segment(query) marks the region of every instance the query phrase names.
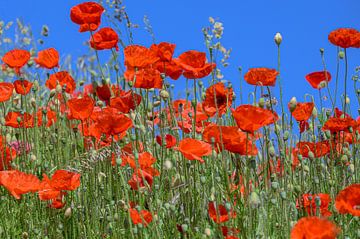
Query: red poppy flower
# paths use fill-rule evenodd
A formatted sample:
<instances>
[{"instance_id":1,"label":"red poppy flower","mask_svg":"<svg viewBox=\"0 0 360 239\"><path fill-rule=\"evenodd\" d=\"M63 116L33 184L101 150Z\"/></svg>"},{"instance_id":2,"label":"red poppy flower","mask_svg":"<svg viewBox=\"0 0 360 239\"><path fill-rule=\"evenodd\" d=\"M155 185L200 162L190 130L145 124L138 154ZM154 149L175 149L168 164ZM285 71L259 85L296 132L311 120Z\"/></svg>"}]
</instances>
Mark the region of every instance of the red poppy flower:
<instances>
[{"instance_id":1,"label":"red poppy flower","mask_svg":"<svg viewBox=\"0 0 360 239\"><path fill-rule=\"evenodd\" d=\"M154 52L160 59L161 62L169 62L172 60L173 54L176 46L177 45L166 42L162 42L160 43L151 45L150 50Z\"/></svg>"},{"instance_id":2,"label":"red poppy flower","mask_svg":"<svg viewBox=\"0 0 360 239\"><path fill-rule=\"evenodd\" d=\"M125 113L129 113L131 109L132 110L136 110L135 109L141 102L142 97L134 92L130 90L130 91L120 93L120 95L116 97L110 99L110 106L115 108L119 110L120 112Z\"/></svg>"},{"instance_id":3,"label":"red poppy flower","mask_svg":"<svg viewBox=\"0 0 360 239\"><path fill-rule=\"evenodd\" d=\"M128 129L132 127L132 120L116 109L115 108L107 107L97 114L96 119L97 127L99 128L100 132L109 135L116 135L125 133Z\"/></svg>"},{"instance_id":4,"label":"red poppy flower","mask_svg":"<svg viewBox=\"0 0 360 239\"><path fill-rule=\"evenodd\" d=\"M310 216L316 216L317 210L321 210L319 212L321 216L325 217L329 217L333 214L328 210L329 204L330 206L331 199L329 194L320 193L318 194L303 194L302 196L302 200L301 205L307 212L309 217ZM320 204L319 209L316 205L316 200L320 200Z\"/></svg>"},{"instance_id":5,"label":"red poppy flower","mask_svg":"<svg viewBox=\"0 0 360 239\"><path fill-rule=\"evenodd\" d=\"M171 148L176 145L176 139L173 135L167 134L165 136L165 145L163 145L162 137L160 135L156 136L156 141L159 145L164 146L166 146L166 148Z\"/></svg>"},{"instance_id":6,"label":"red poppy flower","mask_svg":"<svg viewBox=\"0 0 360 239\"><path fill-rule=\"evenodd\" d=\"M258 151L256 146L253 142L253 138L245 133L240 131L238 127L234 126L227 126L209 125L204 129L203 134L203 140L209 143L214 143L215 149L218 151L223 149L223 148L231 152L240 154L241 155L257 155Z\"/></svg>"},{"instance_id":7,"label":"red poppy flower","mask_svg":"<svg viewBox=\"0 0 360 239\"><path fill-rule=\"evenodd\" d=\"M66 86L66 87L65 91L70 94L72 94L74 91L76 87L76 84L74 80L70 74L66 71L61 71L50 75L50 76L48 80L46 81L45 85L51 90L56 88L57 84L61 85L63 88L65 84Z\"/></svg>"},{"instance_id":8,"label":"red poppy flower","mask_svg":"<svg viewBox=\"0 0 360 239\"><path fill-rule=\"evenodd\" d=\"M119 39L118 35L112 28L108 27L104 27L94 34L90 40L90 46L95 49L98 50L102 50L114 48L115 48L117 52L119 49L117 44L118 44Z\"/></svg>"},{"instance_id":9,"label":"red poppy flower","mask_svg":"<svg viewBox=\"0 0 360 239\"><path fill-rule=\"evenodd\" d=\"M244 76L245 81L250 84L252 85L265 86L275 86L276 79L279 73L276 70L267 68L251 68Z\"/></svg>"},{"instance_id":10,"label":"red poppy flower","mask_svg":"<svg viewBox=\"0 0 360 239\"><path fill-rule=\"evenodd\" d=\"M253 133L262 127L273 123L277 121L278 120L278 116L276 113L269 110L254 106L250 105L241 105L234 110L233 108L232 110L232 114L239 128L244 131L251 133Z\"/></svg>"},{"instance_id":11,"label":"red poppy flower","mask_svg":"<svg viewBox=\"0 0 360 239\"><path fill-rule=\"evenodd\" d=\"M109 104L111 96L111 90L108 84L104 83L101 85L97 85L96 88L96 94L100 100L105 101L107 105Z\"/></svg>"},{"instance_id":12,"label":"red poppy flower","mask_svg":"<svg viewBox=\"0 0 360 239\"><path fill-rule=\"evenodd\" d=\"M16 49L9 51L3 56L2 61L9 67L13 69L19 76L20 72L20 69L28 62L30 58L30 54L29 51L20 49Z\"/></svg>"},{"instance_id":13,"label":"red poppy flower","mask_svg":"<svg viewBox=\"0 0 360 239\"><path fill-rule=\"evenodd\" d=\"M347 130L351 127L355 128L357 126L357 122L353 119L351 117L339 118L331 117L331 118L327 120L322 128L324 130L329 130L333 133Z\"/></svg>"},{"instance_id":14,"label":"red poppy flower","mask_svg":"<svg viewBox=\"0 0 360 239\"><path fill-rule=\"evenodd\" d=\"M304 217L300 219L292 229L291 232L290 238L293 239L311 239L315 238L322 239L335 239L340 232L341 231L339 227L338 227L332 222L326 219L324 219L313 216L314 217Z\"/></svg>"},{"instance_id":15,"label":"red poppy flower","mask_svg":"<svg viewBox=\"0 0 360 239\"><path fill-rule=\"evenodd\" d=\"M40 66L44 68L51 69L55 67L59 67L59 55L58 51L54 48L49 48L38 52L38 57L33 59L35 60L34 61Z\"/></svg>"},{"instance_id":16,"label":"red poppy flower","mask_svg":"<svg viewBox=\"0 0 360 239\"><path fill-rule=\"evenodd\" d=\"M312 152L317 159L326 155L330 152L330 147L328 141L321 141L319 142L314 143L312 142L298 142L296 145L297 150L298 148L298 153L304 157L307 158L309 157L309 152Z\"/></svg>"},{"instance_id":17,"label":"red poppy flower","mask_svg":"<svg viewBox=\"0 0 360 239\"><path fill-rule=\"evenodd\" d=\"M133 208L130 208L129 210L130 216L132 220L133 224L142 224L146 227L152 220L152 215L149 211L145 210L141 210L139 211Z\"/></svg>"},{"instance_id":18,"label":"red poppy flower","mask_svg":"<svg viewBox=\"0 0 360 239\"><path fill-rule=\"evenodd\" d=\"M329 34L328 39L333 45L338 46L343 48L356 47L360 44L360 39L359 34L360 34L358 30L350 28L340 28L333 31Z\"/></svg>"},{"instance_id":19,"label":"red poppy flower","mask_svg":"<svg viewBox=\"0 0 360 239\"><path fill-rule=\"evenodd\" d=\"M124 50L125 62L126 67L133 68L143 68L147 67L152 64L153 64L159 60L159 58L155 52L143 46L135 45L129 45L131 46L127 46Z\"/></svg>"},{"instance_id":20,"label":"red poppy flower","mask_svg":"<svg viewBox=\"0 0 360 239\"><path fill-rule=\"evenodd\" d=\"M211 155L212 151L212 149L211 145L203 141L190 138L186 138L182 140L181 140L179 144L179 147L174 148L179 151L183 154L183 156L189 160L197 160L201 162L202 163L204 163L204 160L200 157Z\"/></svg>"},{"instance_id":21,"label":"red poppy flower","mask_svg":"<svg viewBox=\"0 0 360 239\"><path fill-rule=\"evenodd\" d=\"M326 82L324 83L330 82L332 77L331 76L330 72L326 71L320 71L318 72L313 72L305 76L306 79L314 89L319 89L324 86L322 85L321 84L322 82ZM323 85L325 86L327 85Z\"/></svg>"},{"instance_id":22,"label":"red poppy flower","mask_svg":"<svg viewBox=\"0 0 360 239\"><path fill-rule=\"evenodd\" d=\"M236 213L232 211L228 212L224 205L220 205L222 204L217 205L217 209L215 206L215 203L213 202L209 202L208 205L208 212L211 219L216 223L222 223L227 221L232 218L234 218L236 217Z\"/></svg>"},{"instance_id":23,"label":"red poppy flower","mask_svg":"<svg viewBox=\"0 0 360 239\"><path fill-rule=\"evenodd\" d=\"M167 62L162 62L160 61L155 63L155 67L159 72L164 74L174 80L176 80L182 75L183 71L183 69L175 63L173 61Z\"/></svg>"},{"instance_id":24,"label":"red poppy flower","mask_svg":"<svg viewBox=\"0 0 360 239\"><path fill-rule=\"evenodd\" d=\"M133 87L138 88L150 89L153 88L162 89L163 80L160 75L160 72L154 68L150 67L146 67L148 68L144 68L137 70L127 69L127 70L124 74L125 79L128 81L133 81L134 83Z\"/></svg>"},{"instance_id":25,"label":"red poppy flower","mask_svg":"<svg viewBox=\"0 0 360 239\"><path fill-rule=\"evenodd\" d=\"M138 141L137 141L133 143L131 142L125 145L121 150L122 153L130 155L133 155L135 150L134 147L136 147L138 153L140 153L144 152L144 146L142 142Z\"/></svg>"},{"instance_id":26,"label":"red poppy flower","mask_svg":"<svg viewBox=\"0 0 360 239\"><path fill-rule=\"evenodd\" d=\"M354 216L360 216L360 184L352 184L339 192L336 198L335 202L335 206L339 213L344 214L350 214Z\"/></svg>"},{"instance_id":27,"label":"red poppy flower","mask_svg":"<svg viewBox=\"0 0 360 239\"><path fill-rule=\"evenodd\" d=\"M37 122L38 127L42 126L44 121L43 119L45 115L46 119L46 127L50 127L51 126L55 123L56 123L57 119L57 114L56 112L51 110L49 107L45 110L45 109L40 107L37 113L36 112Z\"/></svg>"},{"instance_id":28,"label":"red poppy flower","mask_svg":"<svg viewBox=\"0 0 360 239\"><path fill-rule=\"evenodd\" d=\"M11 97L13 93L14 85L11 83L4 82L0 82L0 102L4 102L9 100Z\"/></svg>"},{"instance_id":29,"label":"red poppy flower","mask_svg":"<svg viewBox=\"0 0 360 239\"><path fill-rule=\"evenodd\" d=\"M216 66L216 64L214 63L207 63L206 56L207 55L203 52L199 52L194 50L190 50L181 54L178 58L179 59L174 59L174 62L180 66L184 71L183 73L184 77L188 78L189 79L197 79L205 77L209 75Z\"/></svg>"},{"instance_id":30,"label":"red poppy flower","mask_svg":"<svg viewBox=\"0 0 360 239\"><path fill-rule=\"evenodd\" d=\"M136 158L132 155L128 155L124 157L125 161L129 164L129 166L135 169L139 168L151 174L153 175L151 176L158 176L159 174L158 172L152 169L151 169L153 165L156 161L156 157L155 159L152 154L148 152L138 153L138 159L134 159Z\"/></svg>"},{"instance_id":31,"label":"red poppy flower","mask_svg":"<svg viewBox=\"0 0 360 239\"><path fill-rule=\"evenodd\" d=\"M40 184L40 180L35 176L31 174L27 174L19 171L17 170L12 170L10 171L1 171L0 174L0 185L4 186L16 199L20 199L22 194L25 194L31 192L36 192L39 188Z\"/></svg>"},{"instance_id":32,"label":"red poppy flower","mask_svg":"<svg viewBox=\"0 0 360 239\"><path fill-rule=\"evenodd\" d=\"M11 161L16 158L17 154L17 150L12 147L8 147L3 145L1 141L0 148L0 171L7 170L12 170Z\"/></svg>"},{"instance_id":33,"label":"red poppy flower","mask_svg":"<svg viewBox=\"0 0 360 239\"><path fill-rule=\"evenodd\" d=\"M306 121L311 117L314 106L314 103L312 102L308 102L306 103L297 103L295 108L291 113L294 118L298 121ZM289 108L290 110L290 106L289 104Z\"/></svg>"},{"instance_id":34,"label":"red poppy flower","mask_svg":"<svg viewBox=\"0 0 360 239\"><path fill-rule=\"evenodd\" d=\"M23 114L19 112L8 112L5 118L5 125L8 126L15 128L21 128L25 127L26 128L30 128L34 127L34 120L31 114L26 113L26 112Z\"/></svg>"},{"instance_id":35,"label":"red poppy flower","mask_svg":"<svg viewBox=\"0 0 360 239\"><path fill-rule=\"evenodd\" d=\"M65 170L56 170L49 182L50 185L52 189L62 191L60 190L65 190L72 191L77 189L80 185L80 179L81 175L77 173L72 172Z\"/></svg>"},{"instance_id":36,"label":"red poppy flower","mask_svg":"<svg viewBox=\"0 0 360 239\"><path fill-rule=\"evenodd\" d=\"M136 169L133 174L128 183L133 190L137 190L141 188L145 188L148 185L151 189L153 182L153 176L149 173L144 170L138 169Z\"/></svg>"},{"instance_id":37,"label":"red poppy flower","mask_svg":"<svg viewBox=\"0 0 360 239\"><path fill-rule=\"evenodd\" d=\"M14 84L15 90L17 94L26 95L29 93L32 87L33 83L30 82L26 80L17 80L13 82L15 83Z\"/></svg>"},{"instance_id":38,"label":"red poppy flower","mask_svg":"<svg viewBox=\"0 0 360 239\"><path fill-rule=\"evenodd\" d=\"M211 86L206 90L206 94L205 99L202 103L202 106L206 114L210 116L214 116L217 111L219 117L225 113L228 107L230 107L232 103L233 95L233 90L231 87L230 89L225 87L225 85L221 82L220 82Z\"/></svg>"},{"instance_id":39,"label":"red poppy flower","mask_svg":"<svg viewBox=\"0 0 360 239\"><path fill-rule=\"evenodd\" d=\"M99 27L101 20L101 16L104 11L104 8L99 4L95 2L85 2L71 8L70 14L71 20L75 23L80 25L79 33L80 32L91 31L95 31Z\"/></svg>"},{"instance_id":40,"label":"red poppy flower","mask_svg":"<svg viewBox=\"0 0 360 239\"><path fill-rule=\"evenodd\" d=\"M237 238L235 237L233 236L235 235L241 232L240 231L240 230L236 228L230 228L226 226L222 226L221 229L223 236L227 238L225 239L233 238Z\"/></svg>"},{"instance_id":41,"label":"red poppy flower","mask_svg":"<svg viewBox=\"0 0 360 239\"><path fill-rule=\"evenodd\" d=\"M94 101L91 97L87 96L86 96L82 98L72 99L68 100L67 104L70 110L71 116L71 118L83 121L84 120L88 118L89 118L93 111L94 107Z\"/></svg>"}]
</instances>

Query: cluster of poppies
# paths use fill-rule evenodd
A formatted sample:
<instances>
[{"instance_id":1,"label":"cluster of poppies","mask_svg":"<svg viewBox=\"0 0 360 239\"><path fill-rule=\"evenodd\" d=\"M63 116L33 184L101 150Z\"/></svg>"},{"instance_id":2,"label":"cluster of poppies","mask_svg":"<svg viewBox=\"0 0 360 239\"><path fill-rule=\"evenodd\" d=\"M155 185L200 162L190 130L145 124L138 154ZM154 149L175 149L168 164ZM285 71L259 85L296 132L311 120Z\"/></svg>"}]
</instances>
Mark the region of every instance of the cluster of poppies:
<instances>
[{"instance_id":1,"label":"cluster of poppies","mask_svg":"<svg viewBox=\"0 0 360 239\"><path fill-rule=\"evenodd\" d=\"M42 201L50 201L49 207L58 209L63 208L65 204L64 197L67 194L66 191L73 191L77 189L80 185L80 174L72 172L65 170L57 170L50 179L45 173L42 180L39 180L35 175L26 173L16 170L8 170L0 171L0 185L6 188L10 192L13 197L17 199L21 199L21 195L26 194L31 192L38 193L39 199Z\"/></svg>"},{"instance_id":2,"label":"cluster of poppies","mask_svg":"<svg viewBox=\"0 0 360 239\"><path fill-rule=\"evenodd\" d=\"M87 84L78 92L76 82L68 71L56 71L59 66L59 53L53 47L40 51L34 60L39 67L55 71L47 78L45 85L50 91L50 99L44 107L34 107L33 112L13 111L6 112L5 126L17 128L52 127L57 121L59 115L63 116L82 134L85 150L109 147L125 138L128 132L133 132L136 119L130 115L137 111L144 100L136 89L159 89L167 92L163 81L168 77L176 81L182 76L188 79L196 80L210 75L216 67L215 63L207 61L205 53L192 50L180 54L177 58L173 57L176 45L168 42L162 42L148 47L137 45L126 46L123 50L125 68L124 77L131 89L123 89L117 84ZM254 156L258 155L257 141L261 136L260 129L277 123L279 117L271 104L254 105L244 104L233 108L234 90L222 82L217 82L208 87L201 102L192 102L187 99L180 99L172 101L165 107L150 116L143 116L150 127L169 125L182 131L184 136L180 139L170 133L162 133L155 138L159 146L188 160L207 163L207 156L226 150L231 153L246 156ZM13 149L1 138L0 185L6 188L15 198L20 199L21 195L31 192L37 192L41 200L50 201L53 208L60 208L64 206L63 196L69 191L76 190L80 184L80 174L62 170L56 171L50 179L44 174L41 182L36 176L11 169L10 162L17 156ZM359 133L360 119L356 119L336 108L333 116L328 118L322 127L323 131L330 131L331 138L316 142L299 141L292 150L293 161L292 165L294 171L304 158L314 159L329 156L330 152L341 154L344 148L358 142L355 133ZM331 199L327 193L318 194L304 194L297 203L298 208L306 210L309 217L301 218L291 232L291 238L334 238L341 230L326 218L332 214L328 209ZM112 152L111 157L113 166L130 167L133 173L128 182L132 190L152 190L153 180L162 173L156 169L157 161L152 152L148 152L140 141L133 141L122 147L121 152ZM118 49L119 38L115 30L106 26L98 31L104 9L100 4L93 2L85 2L73 7L70 15L72 21L80 26L79 32L90 32L90 46L95 50ZM16 48L6 53L2 58L4 64L3 69L13 70L19 78L12 83L0 82L0 102L7 102L16 94L26 97L32 91L37 92L37 86L31 81L24 79L23 68L31 57L30 51ZM346 213L359 216L360 184L353 184L341 191L334 202L339 213ZM309 118L314 117L314 103L292 100L288 106L291 116L299 123L300 135L309 129ZM249 85L264 87L275 86L279 72L269 68L250 68L243 77ZM360 33L354 29L339 29L329 34L329 41L335 45L344 48L360 48ZM235 211L227 209L224 205L211 201L208 205L209 218L215 223L220 224L236 217ZM321 89L331 81L331 74L325 70L308 74L305 78L314 89ZM146 210L138 210L133 206L128 210L133 223L147 225L152 221L152 213ZM281 159L276 162L270 160L270 173L285 174ZM221 226L225 239L237 238L238 229ZM231 115L235 125L229 126L213 123L225 114ZM244 186L241 179L232 185L233 190ZM202 139L190 137L190 133L202 135ZM258 177L263 177L260 165ZM250 189L257 186L250 181ZM350 161L342 161L346 166ZM318 207L316 200L322 201ZM316 217L318 211L322 218ZM311 237L317 232L317 237Z\"/></svg>"}]
</instances>

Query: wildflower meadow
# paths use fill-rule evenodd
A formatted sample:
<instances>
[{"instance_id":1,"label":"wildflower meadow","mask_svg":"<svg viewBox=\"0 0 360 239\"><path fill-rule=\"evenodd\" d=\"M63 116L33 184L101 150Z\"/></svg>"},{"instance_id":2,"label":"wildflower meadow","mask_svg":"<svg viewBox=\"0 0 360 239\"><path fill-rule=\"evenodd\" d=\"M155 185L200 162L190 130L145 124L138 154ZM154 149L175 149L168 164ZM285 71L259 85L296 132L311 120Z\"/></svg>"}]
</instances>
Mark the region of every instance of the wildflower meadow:
<instances>
[{"instance_id":1,"label":"wildflower meadow","mask_svg":"<svg viewBox=\"0 0 360 239\"><path fill-rule=\"evenodd\" d=\"M45 49L42 45L50 31L46 25L41 30L42 39L35 39L31 27L19 20L12 22L0 22L0 130L0 238L120 238L185 238L227 238L355 239L360 237L360 119L355 103L360 102L360 90L357 86L360 74L360 66L352 70L349 66L349 52L360 54L360 32L352 26L334 29L325 37L337 52L335 69L327 67L330 56L325 57L325 49L320 49L321 68L302 77L302 83L311 86L312 92L304 92L304 99L285 99L282 86L289 83L282 78L280 50L283 42L282 34L274 32L273 44L277 51L277 66L239 68L240 87L234 87L232 81L223 80L221 71L231 54L220 42L224 26L212 17L202 32L207 51L192 49L182 52L177 51L175 42L155 42L150 45L129 43L125 38L132 38L132 22L120 0L76 3L67 11L72 23L78 27L78 33L88 36L87 45L75 46L89 53L76 59L64 56L61 49L56 46ZM184 89L175 88L174 82L183 82ZM250 94L244 93L243 85L251 88ZM109 55L107 59L100 56L105 52ZM153 34L148 24L149 35Z\"/></svg>"}]
</instances>

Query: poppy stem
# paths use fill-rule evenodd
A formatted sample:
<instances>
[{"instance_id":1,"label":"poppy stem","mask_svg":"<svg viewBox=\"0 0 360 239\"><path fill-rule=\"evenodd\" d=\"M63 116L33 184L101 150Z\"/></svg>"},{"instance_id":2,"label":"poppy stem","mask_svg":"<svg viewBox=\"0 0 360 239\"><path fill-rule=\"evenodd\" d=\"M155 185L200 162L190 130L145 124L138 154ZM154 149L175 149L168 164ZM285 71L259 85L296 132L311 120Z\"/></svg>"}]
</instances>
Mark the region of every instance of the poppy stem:
<instances>
[{"instance_id":1,"label":"poppy stem","mask_svg":"<svg viewBox=\"0 0 360 239\"><path fill-rule=\"evenodd\" d=\"M346 114L347 98L347 82L348 66L348 61L347 57L346 48L344 48L344 52L345 66L345 74L344 79L345 77L344 86L344 105L343 110L344 114Z\"/></svg>"}]
</instances>

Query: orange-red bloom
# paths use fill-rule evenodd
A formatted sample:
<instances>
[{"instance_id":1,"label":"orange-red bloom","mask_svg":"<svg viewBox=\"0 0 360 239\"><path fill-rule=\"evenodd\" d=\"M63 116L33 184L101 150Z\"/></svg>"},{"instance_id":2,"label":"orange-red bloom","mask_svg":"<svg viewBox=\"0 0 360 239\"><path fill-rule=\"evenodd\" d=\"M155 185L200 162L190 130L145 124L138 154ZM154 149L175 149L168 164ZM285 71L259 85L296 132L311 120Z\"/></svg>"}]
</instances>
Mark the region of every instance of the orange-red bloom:
<instances>
[{"instance_id":1,"label":"orange-red bloom","mask_svg":"<svg viewBox=\"0 0 360 239\"><path fill-rule=\"evenodd\" d=\"M179 147L175 148L180 151L183 155L183 156L189 160L197 160L201 162L202 163L204 163L204 161L201 157L210 155L212 153L212 149L211 145L203 141L190 138L186 138L182 140L180 140Z\"/></svg>"},{"instance_id":2,"label":"orange-red bloom","mask_svg":"<svg viewBox=\"0 0 360 239\"><path fill-rule=\"evenodd\" d=\"M273 123L277 121L278 120L278 116L276 113L269 110L254 106L250 105L242 105L233 110L232 108L232 114L239 128L244 131L251 133L253 133L262 127Z\"/></svg>"},{"instance_id":3,"label":"orange-red bloom","mask_svg":"<svg viewBox=\"0 0 360 239\"><path fill-rule=\"evenodd\" d=\"M165 145L163 145L163 141L161 136L160 135L156 136L156 141L159 145L164 146L167 148L171 148L176 145L176 139L173 135L167 134L165 136Z\"/></svg>"},{"instance_id":4,"label":"orange-red bloom","mask_svg":"<svg viewBox=\"0 0 360 239\"><path fill-rule=\"evenodd\" d=\"M252 85L265 86L275 86L276 79L279 73L276 70L267 68L251 68L244 76L245 81L250 84Z\"/></svg>"},{"instance_id":5,"label":"orange-red bloom","mask_svg":"<svg viewBox=\"0 0 360 239\"><path fill-rule=\"evenodd\" d=\"M13 93L14 85L11 83L4 82L0 82L0 102L4 102L9 100L11 97Z\"/></svg>"},{"instance_id":6,"label":"orange-red bloom","mask_svg":"<svg viewBox=\"0 0 360 239\"><path fill-rule=\"evenodd\" d=\"M18 74L20 74L20 69L28 62L30 58L30 54L29 51L20 49L16 49L9 51L3 56L2 61L9 67L13 69Z\"/></svg>"},{"instance_id":7,"label":"orange-red bloom","mask_svg":"<svg viewBox=\"0 0 360 239\"><path fill-rule=\"evenodd\" d=\"M88 118L89 118L93 111L94 107L94 101L91 97L87 96L86 96L82 98L72 99L70 99L67 103L68 106L70 110L71 116L71 118L79 120L83 120L82 121Z\"/></svg>"},{"instance_id":8,"label":"orange-red bloom","mask_svg":"<svg viewBox=\"0 0 360 239\"><path fill-rule=\"evenodd\" d=\"M129 45L131 46L127 46L124 50L125 62L125 66L129 68L143 68L147 67L152 64L153 64L159 60L159 58L155 52L143 46L135 45Z\"/></svg>"},{"instance_id":9,"label":"orange-red bloom","mask_svg":"<svg viewBox=\"0 0 360 239\"><path fill-rule=\"evenodd\" d=\"M141 96L130 90L126 92L121 92L119 96L115 97L110 99L110 106L115 108L119 110L120 112L124 113L128 113L131 111L129 110L134 110L141 102Z\"/></svg>"},{"instance_id":10,"label":"orange-red bloom","mask_svg":"<svg viewBox=\"0 0 360 239\"><path fill-rule=\"evenodd\" d=\"M127 81L131 81L134 82L134 87L137 88L151 89L152 88L162 89L163 80L160 75L160 73L157 69L150 67L146 67L148 68L143 68L136 70L134 70L130 68L124 73L124 76Z\"/></svg>"},{"instance_id":11,"label":"orange-red bloom","mask_svg":"<svg viewBox=\"0 0 360 239\"><path fill-rule=\"evenodd\" d=\"M300 219L292 229L290 237L292 239L335 239L340 232L340 228L336 226L333 222L329 221L329 220L316 217L312 216L314 217L305 217Z\"/></svg>"},{"instance_id":12,"label":"orange-red bloom","mask_svg":"<svg viewBox=\"0 0 360 239\"><path fill-rule=\"evenodd\" d=\"M170 62L172 59L173 55L176 45L174 44L169 43L165 42L160 42L162 43L151 45L150 50L154 52L160 59L161 62Z\"/></svg>"},{"instance_id":13,"label":"orange-red bloom","mask_svg":"<svg viewBox=\"0 0 360 239\"><path fill-rule=\"evenodd\" d=\"M23 172L21 172L17 170L13 170L9 171L1 171L0 174L0 185L4 186L16 199L20 199L22 194L25 194L31 192L36 192L39 188L40 184L40 180L35 176L31 174L27 174Z\"/></svg>"},{"instance_id":14,"label":"orange-red bloom","mask_svg":"<svg viewBox=\"0 0 360 239\"><path fill-rule=\"evenodd\" d=\"M26 95L29 93L32 87L33 83L26 80L18 80L14 81L14 84L15 90L17 94Z\"/></svg>"},{"instance_id":15,"label":"orange-red bloom","mask_svg":"<svg viewBox=\"0 0 360 239\"><path fill-rule=\"evenodd\" d=\"M340 28L333 31L328 35L328 39L333 45L338 46L344 48L355 47L359 47L360 43L360 34L358 30L350 28Z\"/></svg>"},{"instance_id":16,"label":"orange-red bloom","mask_svg":"<svg viewBox=\"0 0 360 239\"><path fill-rule=\"evenodd\" d=\"M54 48L49 48L38 52L38 57L33 59L35 60L34 61L40 66L44 68L51 69L55 67L59 67L59 55L58 51Z\"/></svg>"},{"instance_id":17,"label":"orange-red bloom","mask_svg":"<svg viewBox=\"0 0 360 239\"><path fill-rule=\"evenodd\" d=\"M325 85L321 85L322 82L326 82L324 83L330 82L332 77L331 76L330 72L326 71L320 71L316 72L313 72L305 76L306 79L314 89L319 89L324 86L327 86Z\"/></svg>"},{"instance_id":18,"label":"orange-red bloom","mask_svg":"<svg viewBox=\"0 0 360 239\"><path fill-rule=\"evenodd\" d=\"M231 88L226 88L222 81L211 86L206 90L206 94L205 99L202 103L202 107L207 115L211 116L215 115L217 111L219 117L222 115L226 112L227 108L231 106L233 97L233 89Z\"/></svg>"},{"instance_id":19,"label":"orange-red bloom","mask_svg":"<svg viewBox=\"0 0 360 239\"><path fill-rule=\"evenodd\" d=\"M253 142L253 138L245 133L239 130L239 128L235 126L227 126L209 125L204 129L203 134L203 140L209 143L214 143L215 149L218 151L224 148L229 151L235 153L242 155L257 155L258 151L256 146Z\"/></svg>"},{"instance_id":20,"label":"orange-red bloom","mask_svg":"<svg viewBox=\"0 0 360 239\"><path fill-rule=\"evenodd\" d=\"M132 220L132 221L135 225L138 224L142 224L145 226L146 226L151 222L153 218L152 219L152 214L148 211L147 210L143 210L139 211L133 208L130 208L129 210L130 216Z\"/></svg>"},{"instance_id":21,"label":"orange-red bloom","mask_svg":"<svg viewBox=\"0 0 360 239\"><path fill-rule=\"evenodd\" d=\"M207 63L206 56L207 55L203 52L199 52L194 50L190 50L181 54L178 58L179 59L174 59L174 62L178 65L184 70L183 74L185 78L192 79L197 79L202 78L210 74L215 67L216 67L216 63Z\"/></svg>"},{"instance_id":22,"label":"orange-red bloom","mask_svg":"<svg viewBox=\"0 0 360 239\"><path fill-rule=\"evenodd\" d=\"M339 192L336 198L335 202L335 206L339 213L344 214L351 214L351 215L360 217L360 184L352 184Z\"/></svg>"},{"instance_id":23,"label":"orange-red bloom","mask_svg":"<svg viewBox=\"0 0 360 239\"><path fill-rule=\"evenodd\" d=\"M21 128L25 127L26 128L30 128L34 127L34 120L32 115L26 112L23 114L19 112L8 112L5 118L5 125L8 126L15 128Z\"/></svg>"},{"instance_id":24,"label":"orange-red bloom","mask_svg":"<svg viewBox=\"0 0 360 239\"><path fill-rule=\"evenodd\" d=\"M85 2L71 8L70 15L72 21L80 26L79 32L91 31L95 31L99 27L101 20L101 16L104 11L104 8L99 4L95 2Z\"/></svg>"},{"instance_id":25,"label":"orange-red bloom","mask_svg":"<svg viewBox=\"0 0 360 239\"><path fill-rule=\"evenodd\" d=\"M133 190L137 190L140 188L144 188L148 185L151 189L153 182L153 175L152 175L145 170L139 169L139 168L135 170L131 178L128 182L128 183Z\"/></svg>"},{"instance_id":26,"label":"orange-red bloom","mask_svg":"<svg viewBox=\"0 0 360 239\"><path fill-rule=\"evenodd\" d=\"M104 27L94 34L90 40L90 46L95 49L98 50L102 50L114 48L115 48L117 52L119 49L117 44L118 44L119 39L118 35L112 28L108 27Z\"/></svg>"},{"instance_id":27,"label":"orange-red bloom","mask_svg":"<svg viewBox=\"0 0 360 239\"><path fill-rule=\"evenodd\" d=\"M110 107L106 107L101 111L96 114L95 119L96 123L96 127L101 131L99 132L109 135L116 135L126 133L127 130L132 127L132 120L116 109Z\"/></svg>"},{"instance_id":28,"label":"orange-red bloom","mask_svg":"<svg viewBox=\"0 0 360 239\"><path fill-rule=\"evenodd\" d=\"M307 158L309 157L309 152L312 152L316 158L322 157L326 155L330 152L330 147L328 141L321 141L319 142L314 143L312 142L298 142L296 145L296 149L298 149L298 153L304 157Z\"/></svg>"},{"instance_id":29,"label":"orange-red bloom","mask_svg":"<svg viewBox=\"0 0 360 239\"><path fill-rule=\"evenodd\" d=\"M211 219L216 223L222 223L227 221L232 218L234 218L236 217L236 213L234 211L230 211L228 212L224 205L219 204L216 209L215 204L214 202L209 202L208 205L208 212Z\"/></svg>"},{"instance_id":30,"label":"orange-red bloom","mask_svg":"<svg viewBox=\"0 0 360 239\"><path fill-rule=\"evenodd\" d=\"M327 120L322 128L324 130L329 130L333 133L341 131L345 131L349 129L351 127L355 128L357 126L357 122L353 119L350 117L341 118L331 117L331 118Z\"/></svg>"},{"instance_id":31,"label":"orange-red bloom","mask_svg":"<svg viewBox=\"0 0 360 239\"><path fill-rule=\"evenodd\" d=\"M70 74L66 71L61 71L50 75L50 76L48 80L46 81L45 85L51 90L56 88L57 84L61 85L63 88L66 84L66 88L65 91L70 94L72 94L74 91L76 87L76 84L74 80Z\"/></svg>"},{"instance_id":32,"label":"orange-red bloom","mask_svg":"<svg viewBox=\"0 0 360 239\"><path fill-rule=\"evenodd\" d=\"M312 102L308 102L306 103L297 103L295 108L291 113L294 118L298 121L306 121L311 117L314 106L314 103ZM290 106L289 107L290 109Z\"/></svg>"},{"instance_id":33,"label":"orange-red bloom","mask_svg":"<svg viewBox=\"0 0 360 239\"><path fill-rule=\"evenodd\" d=\"M317 209L320 214L320 215L324 217L328 217L332 215L332 214L328 209L331 199L329 194L320 193L318 194L304 194L302 195L302 199L301 206L305 208L308 214L308 216L316 216L317 211ZM318 207L317 208L316 201L316 200L320 200L319 201L320 206Z\"/></svg>"}]
</instances>

